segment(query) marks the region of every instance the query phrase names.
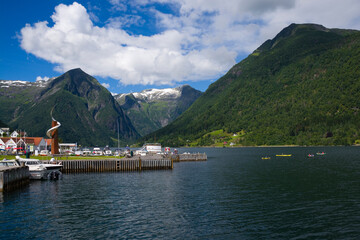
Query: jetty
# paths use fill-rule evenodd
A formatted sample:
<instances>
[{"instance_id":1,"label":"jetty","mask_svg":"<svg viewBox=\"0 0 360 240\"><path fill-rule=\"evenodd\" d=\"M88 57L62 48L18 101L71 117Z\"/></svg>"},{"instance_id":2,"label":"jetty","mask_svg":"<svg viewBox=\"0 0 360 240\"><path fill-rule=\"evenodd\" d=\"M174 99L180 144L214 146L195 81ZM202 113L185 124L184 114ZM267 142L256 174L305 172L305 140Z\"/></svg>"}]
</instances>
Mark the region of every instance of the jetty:
<instances>
[{"instance_id":1,"label":"jetty","mask_svg":"<svg viewBox=\"0 0 360 240\"><path fill-rule=\"evenodd\" d=\"M174 168L174 162L191 161L206 161L207 157L205 153L201 154L195 153L197 154L187 154L165 155L151 154L153 155L127 157L123 158L112 158L106 159L106 155L103 159L94 159L70 160L59 160L63 166L62 171L64 173L74 173L97 172L109 172L132 171L155 170L170 170Z\"/></svg>"},{"instance_id":2,"label":"jetty","mask_svg":"<svg viewBox=\"0 0 360 240\"><path fill-rule=\"evenodd\" d=\"M23 166L17 167L18 166L10 167L0 166L0 192L3 192L13 190L21 187L29 183L29 178L30 174L29 173L29 169L27 166Z\"/></svg>"},{"instance_id":3,"label":"jetty","mask_svg":"<svg viewBox=\"0 0 360 240\"><path fill-rule=\"evenodd\" d=\"M186 154L178 154L169 156L174 160L172 161L177 162L194 161L207 161L207 155L204 153L190 153Z\"/></svg>"}]
</instances>

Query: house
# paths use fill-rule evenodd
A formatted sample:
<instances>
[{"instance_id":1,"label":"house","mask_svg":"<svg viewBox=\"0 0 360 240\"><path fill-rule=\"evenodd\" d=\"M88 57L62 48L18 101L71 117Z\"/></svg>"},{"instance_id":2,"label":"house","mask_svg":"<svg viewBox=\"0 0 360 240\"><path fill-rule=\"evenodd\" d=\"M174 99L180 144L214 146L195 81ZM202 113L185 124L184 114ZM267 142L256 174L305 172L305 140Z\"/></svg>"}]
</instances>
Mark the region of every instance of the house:
<instances>
[{"instance_id":1,"label":"house","mask_svg":"<svg viewBox=\"0 0 360 240\"><path fill-rule=\"evenodd\" d=\"M26 132L14 131L10 134L10 137L15 138L19 137L23 137L27 135L27 133Z\"/></svg>"},{"instance_id":2,"label":"house","mask_svg":"<svg viewBox=\"0 0 360 240\"><path fill-rule=\"evenodd\" d=\"M8 136L10 131L10 129L8 128L0 128L0 133L1 137L4 137L4 135Z\"/></svg>"},{"instance_id":3,"label":"house","mask_svg":"<svg viewBox=\"0 0 360 240\"><path fill-rule=\"evenodd\" d=\"M5 147L6 149L5 144L1 138L0 139L0 151L5 151Z\"/></svg>"},{"instance_id":4,"label":"house","mask_svg":"<svg viewBox=\"0 0 360 240\"><path fill-rule=\"evenodd\" d=\"M14 150L17 146L16 142L11 138L7 137L8 138L4 138L0 139L5 143L5 151L9 151L10 152L14 151Z\"/></svg>"},{"instance_id":5,"label":"house","mask_svg":"<svg viewBox=\"0 0 360 240\"><path fill-rule=\"evenodd\" d=\"M33 153L37 150L37 151L46 150L48 146L47 143L46 139L45 139L41 137L25 137L19 138L3 137L5 138L0 138L0 149L4 148L4 150L12 151L13 150L25 150L29 151ZM51 145L51 138L49 142L49 148Z\"/></svg>"},{"instance_id":6,"label":"house","mask_svg":"<svg viewBox=\"0 0 360 240\"><path fill-rule=\"evenodd\" d=\"M20 134L16 131L13 131L10 135L10 137L14 138L19 137Z\"/></svg>"},{"instance_id":7,"label":"house","mask_svg":"<svg viewBox=\"0 0 360 240\"><path fill-rule=\"evenodd\" d=\"M18 141L18 145L19 147L19 142L23 142L23 143L26 147L27 150L31 152L39 151L43 150L47 150L47 144L46 140L48 140L41 137L24 137L26 138L22 138ZM51 141L50 144L49 146L51 146Z\"/></svg>"},{"instance_id":8,"label":"house","mask_svg":"<svg viewBox=\"0 0 360 240\"><path fill-rule=\"evenodd\" d=\"M59 148L61 149L59 149L61 154L68 154L75 153L75 151L77 148L77 143L59 143Z\"/></svg>"}]
</instances>

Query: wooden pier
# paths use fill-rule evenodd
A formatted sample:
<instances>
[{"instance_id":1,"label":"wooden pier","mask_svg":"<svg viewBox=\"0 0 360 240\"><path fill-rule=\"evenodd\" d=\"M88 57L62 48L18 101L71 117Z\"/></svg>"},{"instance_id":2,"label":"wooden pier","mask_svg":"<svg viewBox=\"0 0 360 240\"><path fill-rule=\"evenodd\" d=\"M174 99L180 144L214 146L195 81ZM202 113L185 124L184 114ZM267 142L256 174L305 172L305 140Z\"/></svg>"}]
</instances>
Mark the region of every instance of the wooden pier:
<instances>
[{"instance_id":1,"label":"wooden pier","mask_svg":"<svg viewBox=\"0 0 360 240\"><path fill-rule=\"evenodd\" d=\"M174 162L189 161L206 161L207 157L205 153L204 154L200 154L188 154L168 155L170 156L162 155L157 155L135 156L131 158L111 159L96 159L74 160L65 160L61 161L63 166L62 173L73 173L96 172L108 172L131 171L156 170L166 170L173 169L174 165L173 164Z\"/></svg>"},{"instance_id":2,"label":"wooden pier","mask_svg":"<svg viewBox=\"0 0 360 240\"><path fill-rule=\"evenodd\" d=\"M145 159L137 157L133 157L134 158L112 159L94 160L90 159L86 160L68 160L62 161L63 168L61 172L68 173L95 172L105 172L128 171L156 170L165 170L173 168L173 161L167 158L163 159L153 159L155 158Z\"/></svg>"},{"instance_id":3,"label":"wooden pier","mask_svg":"<svg viewBox=\"0 0 360 240\"><path fill-rule=\"evenodd\" d=\"M0 167L0 192L13 190L29 183L29 169L26 165L21 167Z\"/></svg>"}]
</instances>

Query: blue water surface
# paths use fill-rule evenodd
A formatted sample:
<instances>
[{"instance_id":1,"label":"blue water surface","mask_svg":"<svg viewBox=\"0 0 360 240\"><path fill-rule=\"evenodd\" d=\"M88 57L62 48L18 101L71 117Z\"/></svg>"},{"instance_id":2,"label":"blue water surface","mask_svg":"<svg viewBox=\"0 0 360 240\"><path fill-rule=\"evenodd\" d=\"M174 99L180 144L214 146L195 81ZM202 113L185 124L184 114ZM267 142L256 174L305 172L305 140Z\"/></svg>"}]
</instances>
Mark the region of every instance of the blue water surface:
<instances>
[{"instance_id":1,"label":"blue water surface","mask_svg":"<svg viewBox=\"0 0 360 240\"><path fill-rule=\"evenodd\" d=\"M63 179L58 181L32 181L27 187L7 193L0 193L0 239L359 239L360 233L360 147L286 147L252 148L200 148L180 149L180 152L207 152L208 161L175 163L173 170L76 174L64 174ZM292 157L278 157L274 155L291 153ZM316 152L326 151L326 156L317 156ZM315 154L315 158L306 158L309 153ZM271 156L269 160L262 160L262 156Z\"/></svg>"}]
</instances>

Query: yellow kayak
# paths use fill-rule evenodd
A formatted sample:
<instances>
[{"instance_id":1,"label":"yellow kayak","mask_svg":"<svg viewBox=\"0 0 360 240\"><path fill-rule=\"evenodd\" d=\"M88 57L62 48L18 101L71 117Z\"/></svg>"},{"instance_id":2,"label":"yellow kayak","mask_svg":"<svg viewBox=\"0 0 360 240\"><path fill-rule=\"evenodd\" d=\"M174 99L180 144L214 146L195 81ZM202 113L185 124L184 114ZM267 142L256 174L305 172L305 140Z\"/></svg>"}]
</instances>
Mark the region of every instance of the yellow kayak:
<instances>
[{"instance_id":1,"label":"yellow kayak","mask_svg":"<svg viewBox=\"0 0 360 240\"><path fill-rule=\"evenodd\" d=\"M278 154L275 156L280 157L290 157L293 155L291 154Z\"/></svg>"},{"instance_id":2,"label":"yellow kayak","mask_svg":"<svg viewBox=\"0 0 360 240\"><path fill-rule=\"evenodd\" d=\"M262 157L262 160L266 160L271 159L271 157Z\"/></svg>"}]
</instances>

